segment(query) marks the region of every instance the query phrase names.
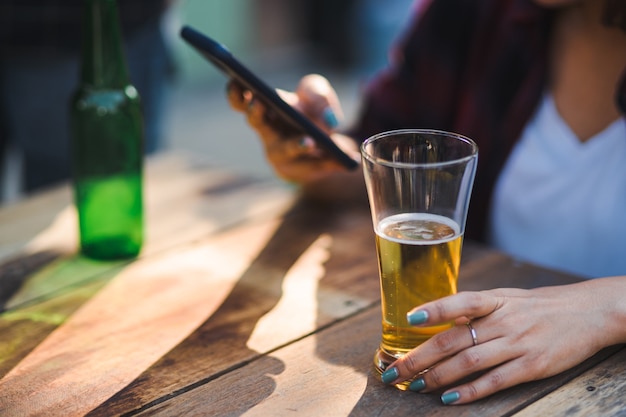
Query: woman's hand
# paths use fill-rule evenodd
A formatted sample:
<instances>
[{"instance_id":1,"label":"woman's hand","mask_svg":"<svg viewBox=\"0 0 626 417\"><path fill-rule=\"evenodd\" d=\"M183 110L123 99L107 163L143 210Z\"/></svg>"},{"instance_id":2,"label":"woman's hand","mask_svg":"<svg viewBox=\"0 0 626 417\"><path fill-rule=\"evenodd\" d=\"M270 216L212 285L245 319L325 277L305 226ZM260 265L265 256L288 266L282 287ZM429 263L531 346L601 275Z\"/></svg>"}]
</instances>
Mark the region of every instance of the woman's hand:
<instances>
[{"instance_id":1,"label":"woman's hand","mask_svg":"<svg viewBox=\"0 0 626 417\"><path fill-rule=\"evenodd\" d=\"M409 388L414 391L430 392L448 388L441 397L444 404L460 404L474 401L514 385L555 375L580 363L604 347L626 342L626 277L612 277L564 286L547 287L530 290L514 289L500 289L478 292L464 292L422 305L407 314L409 322L416 325L430 325L454 320L457 325L451 329L436 335L389 366L383 375L383 381L394 384L414 378ZM471 328L475 329L476 345L472 336Z\"/></svg>"},{"instance_id":2,"label":"woman's hand","mask_svg":"<svg viewBox=\"0 0 626 417\"><path fill-rule=\"evenodd\" d=\"M294 130L288 126L249 91L237 83L231 81L228 86L228 99L233 108L246 114L248 122L261 138L268 159L279 176L287 180L304 185L318 181L332 174L345 171L344 167L317 145L313 140ZM295 93L277 90L281 98L308 117L337 143L339 147L356 160L360 159L358 146L353 140L333 132L343 115L337 95L327 79L319 75L308 75L301 80Z\"/></svg>"}]
</instances>

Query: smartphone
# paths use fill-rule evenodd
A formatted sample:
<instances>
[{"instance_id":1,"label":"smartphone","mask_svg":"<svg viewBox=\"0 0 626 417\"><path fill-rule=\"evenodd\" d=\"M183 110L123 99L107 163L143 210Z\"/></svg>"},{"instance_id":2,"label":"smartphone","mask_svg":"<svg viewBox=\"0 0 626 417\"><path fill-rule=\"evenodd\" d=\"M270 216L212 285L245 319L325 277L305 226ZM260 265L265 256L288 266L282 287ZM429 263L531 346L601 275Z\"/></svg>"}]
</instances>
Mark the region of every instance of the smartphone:
<instances>
[{"instance_id":1,"label":"smartphone","mask_svg":"<svg viewBox=\"0 0 626 417\"><path fill-rule=\"evenodd\" d=\"M238 81L278 114L289 124L309 136L347 168L354 169L360 164L345 153L333 142L331 138L300 112L281 99L275 89L271 88L232 55L230 51L223 45L200 32L188 26L181 28L180 36L207 59L228 76Z\"/></svg>"}]
</instances>

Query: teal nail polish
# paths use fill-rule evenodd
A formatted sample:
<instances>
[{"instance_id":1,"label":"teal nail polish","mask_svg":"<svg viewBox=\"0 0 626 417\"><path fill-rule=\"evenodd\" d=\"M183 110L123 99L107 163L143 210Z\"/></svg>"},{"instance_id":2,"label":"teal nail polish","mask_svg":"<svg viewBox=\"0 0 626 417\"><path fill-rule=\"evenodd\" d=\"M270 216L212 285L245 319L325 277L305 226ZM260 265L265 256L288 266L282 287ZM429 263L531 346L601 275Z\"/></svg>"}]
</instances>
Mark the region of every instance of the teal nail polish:
<instances>
[{"instance_id":1,"label":"teal nail polish","mask_svg":"<svg viewBox=\"0 0 626 417\"><path fill-rule=\"evenodd\" d=\"M460 395L458 392L454 391L453 392L449 392L444 394L441 396L441 400L444 405L452 404L460 399Z\"/></svg>"},{"instance_id":2,"label":"teal nail polish","mask_svg":"<svg viewBox=\"0 0 626 417\"><path fill-rule=\"evenodd\" d=\"M422 378L418 378L410 383L409 388L410 390L414 392L418 392L422 390L426 387L425 380Z\"/></svg>"},{"instance_id":3,"label":"teal nail polish","mask_svg":"<svg viewBox=\"0 0 626 417\"><path fill-rule=\"evenodd\" d=\"M399 375L398 369L394 367L390 367L386 371L382 373L381 378L383 383L387 384L391 383L397 379Z\"/></svg>"},{"instance_id":4,"label":"teal nail polish","mask_svg":"<svg viewBox=\"0 0 626 417\"><path fill-rule=\"evenodd\" d=\"M339 123L335 114L331 108L327 107L323 112L323 119L326 124L328 127L333 128L337 127Z\"/></svg>"},{"instance_id":5,"label":"teal nail polish","mask_svg":"<svg viewBox=\"0 0 626 417\"><path fill-rule=\"evenodd\" d=\"M428 313L424 310L419 310L412 313L407 313L407 320L410 325L417 325L425 323L428 319Z\"/></svg>"}]
</instances>

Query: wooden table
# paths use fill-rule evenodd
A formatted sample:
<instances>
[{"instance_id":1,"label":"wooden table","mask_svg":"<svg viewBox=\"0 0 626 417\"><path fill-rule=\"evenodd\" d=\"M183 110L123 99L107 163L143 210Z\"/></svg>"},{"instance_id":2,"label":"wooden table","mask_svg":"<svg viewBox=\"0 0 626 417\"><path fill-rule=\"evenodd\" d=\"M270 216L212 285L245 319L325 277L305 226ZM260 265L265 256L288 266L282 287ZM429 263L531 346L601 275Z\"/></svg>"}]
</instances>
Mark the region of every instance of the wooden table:
<instances>
[{"instance_id":1,"label":"wooden table","mask_svg":"<svg viewBox=\"0 0 626 417\"><path fill-rule=\"evenodd\" d=\"M132 262L95 262L76 255L76 222L70 187L64 186L0 209L0 379L0 416L148 415L247 416L372 416L430 415L435 416L542 416L546 415L591 416L623 415L622 395L626 387L626 351L620 346L607 349L572 370L548 379L519 386L468 406L441 406L437 396L404 392L382 384L371 365L380 336L379 286L371 220L366 202L315 207L300 200L292 188L276 180L262 180L234 175L179 155L166 155L150 160L146 172L147 240L140 257ZM460 280L460 289L481 289L502 286L528 287L573 282L578 278L516 262L496 252L466 241Z\"/></svg>"}]
</instances>

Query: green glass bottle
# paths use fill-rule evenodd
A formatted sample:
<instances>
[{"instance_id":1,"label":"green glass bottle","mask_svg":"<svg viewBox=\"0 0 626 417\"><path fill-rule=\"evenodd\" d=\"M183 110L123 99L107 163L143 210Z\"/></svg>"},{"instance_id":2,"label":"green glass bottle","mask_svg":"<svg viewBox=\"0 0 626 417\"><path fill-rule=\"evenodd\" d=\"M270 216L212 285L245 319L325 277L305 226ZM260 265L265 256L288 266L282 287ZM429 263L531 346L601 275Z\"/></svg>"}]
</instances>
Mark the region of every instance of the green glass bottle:
<instances>
[{"instance_id":1,"label":"green glass bottle","mask_svg":"<svg viewBox=\"0 0 626 417\"><path fill-rule=\"evenodd\" d=\"M71 133L75 202L78 213L81 251L86 257L109 260L135 257L141 250L143 239L143 209L142 186L143 152L143 120L141 112L139 95L130 82L123 50L122 39L116 0L85 0L81 78L79 86L71 101Z\"/></svg>"}]
</instances>

